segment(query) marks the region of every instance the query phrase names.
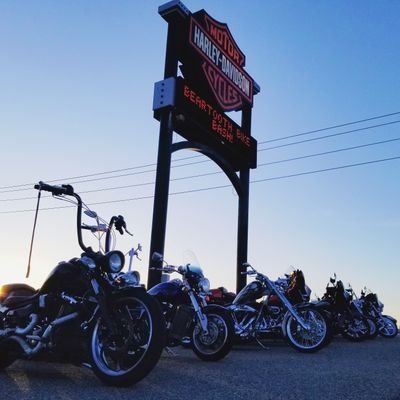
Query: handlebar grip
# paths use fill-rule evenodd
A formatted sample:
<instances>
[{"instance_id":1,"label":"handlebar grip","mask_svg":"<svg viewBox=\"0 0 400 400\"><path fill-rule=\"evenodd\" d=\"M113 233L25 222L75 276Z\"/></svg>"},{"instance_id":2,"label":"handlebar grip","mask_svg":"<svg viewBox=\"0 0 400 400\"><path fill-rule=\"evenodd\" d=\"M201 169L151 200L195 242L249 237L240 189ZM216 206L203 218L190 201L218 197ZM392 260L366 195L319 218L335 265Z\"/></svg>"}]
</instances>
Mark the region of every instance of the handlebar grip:
<instances>
[{"instance_id":1,"label":"handlebar grip","mask_svg":"<svg viewBox=\"0 0 400 400\"><path fill-rule=\"evenodd\" d=\"M51 193L54 195L74 195L74 190L72 186L70 185L64 185L58 186L54 185L50 185L40 181L38 184L34 185L34 189L36 189L42 191L46 191Z\"/></svg>"}]
</instances>

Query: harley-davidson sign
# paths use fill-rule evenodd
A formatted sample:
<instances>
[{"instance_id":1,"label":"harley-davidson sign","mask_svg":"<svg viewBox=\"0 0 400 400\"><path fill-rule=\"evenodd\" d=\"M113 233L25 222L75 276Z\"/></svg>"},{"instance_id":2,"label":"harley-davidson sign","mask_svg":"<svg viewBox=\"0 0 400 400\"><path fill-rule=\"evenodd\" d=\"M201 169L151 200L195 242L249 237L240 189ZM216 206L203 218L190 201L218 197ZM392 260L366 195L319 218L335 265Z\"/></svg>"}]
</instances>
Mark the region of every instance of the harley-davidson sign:
<instances>
[{"instance_id":1,"label":"harley-davidson sign","mask_svg":"<svg viewBox=\"0 0 400 400\"><path fill-rule=\"evenodd\" d=\"M241 109L244 101L252 105L253 101L253 79L244 71L245 61L245 56L235 42L226 24L216 21L203 10L202 10L190 16L189 39L189 45L200 54L202 61L201 68L216 99L222 110L228 111Z\"/></svg>"},{"instance_id":2,"label":"harley-davidson sign","mask_svg":"<svg viewBox=\"0 0 400 400\"><path fill-rule=\"evenodd\" d=\"M204 9L193 13L184 7L180 0L173 0L163 6L160 13L173 28L169 32L166 61L169 70L164 80L156 83L153 104L154 116L161 121L162 111L168 107L172 114L171 123L174 131L186 139L213 151L235 171L239 171L245 168L257 168L257 142L251 135L251 111L253 104L253 96L259 92L259 87L245 70L246 57L233 38L227 24L214 20ZM241 123L237 122L238 118L232 118L231 111L241 112Z\"/></svg>"}]
</instances>

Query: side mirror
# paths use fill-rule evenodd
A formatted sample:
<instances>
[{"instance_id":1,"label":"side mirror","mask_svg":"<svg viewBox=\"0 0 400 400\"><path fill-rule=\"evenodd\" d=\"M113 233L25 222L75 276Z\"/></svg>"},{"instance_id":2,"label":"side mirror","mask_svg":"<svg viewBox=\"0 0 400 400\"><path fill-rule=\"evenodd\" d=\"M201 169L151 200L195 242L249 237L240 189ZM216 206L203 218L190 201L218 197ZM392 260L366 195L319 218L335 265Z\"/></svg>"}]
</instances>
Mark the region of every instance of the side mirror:
<instances>
[{"instance_id":1,"label":"side mirror","mask_svg":"<svg viewBox=\"0 0 400 400\"><path fill-rule=\"evenodd\" d=\"M86 215L91 218L92 218L96 219L98 216L96 212L91 210L85 210L84 213Z\"/></svg>"}]
</instances>

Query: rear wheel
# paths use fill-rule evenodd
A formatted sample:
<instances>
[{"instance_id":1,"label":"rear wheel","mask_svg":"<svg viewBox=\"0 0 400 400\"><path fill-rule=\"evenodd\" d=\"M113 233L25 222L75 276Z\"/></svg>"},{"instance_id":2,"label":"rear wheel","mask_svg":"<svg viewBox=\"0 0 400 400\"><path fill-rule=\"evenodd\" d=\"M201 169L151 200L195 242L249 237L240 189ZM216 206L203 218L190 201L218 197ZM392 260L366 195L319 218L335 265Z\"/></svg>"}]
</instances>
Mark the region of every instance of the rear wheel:
<instances>
[{"instance_id":1,"label":"rear wheel","mask_svg":"<svg viewBox=\"0 0 400 400\"><path fill-rule=\"evenodd\" d=\"M328 325L323 315L317 310L308 306L307 308L296 310L299 315L308 327L308 329L303 328L297 320L291 315L287 318L285 325L286 336L289 341L290 345L299 351L310 353L318 350L328 343Z\"/></svg>"},{"instance_id":2,"label":"rear wheel","mask_svg":"<svg viewBox=\"0 0 400 400\"><path fill-rule=\"evenodd\" d=\"M112 313L111 317L114 325L113 333L103 318L99 317L93 330L90 349L91 363L94 372L106 385L121 386L129 386L141 380L153 369L160 357L163 347L165 324L159 304L153 297L144 292L132 293L114 299L110 307Z\"/></svg>"},{"instance_id":3,"label":"rear wheel","mask_svg":"<svg viewBox=\"0 0 400 400\"><path fill-rule=\"evenodd\" d=\"M232 348L234 336L234 325L232 317L229 312L221 307L211 306L203 308L203 312L206 316L208 321L207 332L203 331L200 323L197 319L192 334L192 349L199 358L205 361L216 361L225 357Z\"/></svg>"}]
</instances>

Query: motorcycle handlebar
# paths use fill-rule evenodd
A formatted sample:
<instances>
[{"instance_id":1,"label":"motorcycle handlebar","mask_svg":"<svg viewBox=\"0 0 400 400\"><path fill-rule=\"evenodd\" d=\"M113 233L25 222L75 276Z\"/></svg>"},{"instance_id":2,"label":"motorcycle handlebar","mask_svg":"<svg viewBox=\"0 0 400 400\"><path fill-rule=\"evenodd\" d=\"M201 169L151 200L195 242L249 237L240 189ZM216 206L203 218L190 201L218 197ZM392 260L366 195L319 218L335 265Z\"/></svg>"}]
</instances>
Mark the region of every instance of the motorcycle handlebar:
<instances>
[{"instance_id":1,"label":"motorcycle handlebar","mask_svg":"<svg viewBox=\"0 0 400 400\"><path fill-rule=\"evenodd\" d=\"M155 270L162 271L168 273L177 272L181 272L178 270L180 269L173 266L167 265L168 266L158 267L151 267L150 270Z\"/></svg>"},{"instance_id":2,"label":"motorcycle handlebar","mask_svg":"<svg viewBox=\"0 0 400 400\"><path fill-rule=\"evenodd\" d=\"M89 230L93 232L107 232L108 230L108 229L107 225L103 224L97 225L89 225L83 224L82 223L81 228L85 230Z\"/></svg>"},{"instance_id":3,"label":"motorcycle handlebar","mask_svg":"<svg viewBox=\"0 0 400 400\"><path fill-rule=\"evenodd\" d=\"M36 189L42 191L46 191L51 193L54 195L68 195L73 196L74 194L74 190L72 186L70 185L60 185L62 186L54 185L50 185L40 181L39 183L34 185L34 189Z\"/></svg>"},{"instance_id":4,"label":"motorcycle handlebar","mask_svg":"<svg viewBox=\"0 0 400 400\"><path fill-rule=\"evenodd\" d=\"M77 230L78 241L79 245L84 252L93 250L89 247L85 246L82 239L82 225L81 221L82 215L82 201L79 195L75 193L73 187L70 185L63 185L59 186L55 185L50 185L40 181L38 184L34 185L34 189L41 191L46 191L51 193L57 196L64 195L73 196L77 201L77 218L76 222Z\"/></svg>"}]
</instances>

